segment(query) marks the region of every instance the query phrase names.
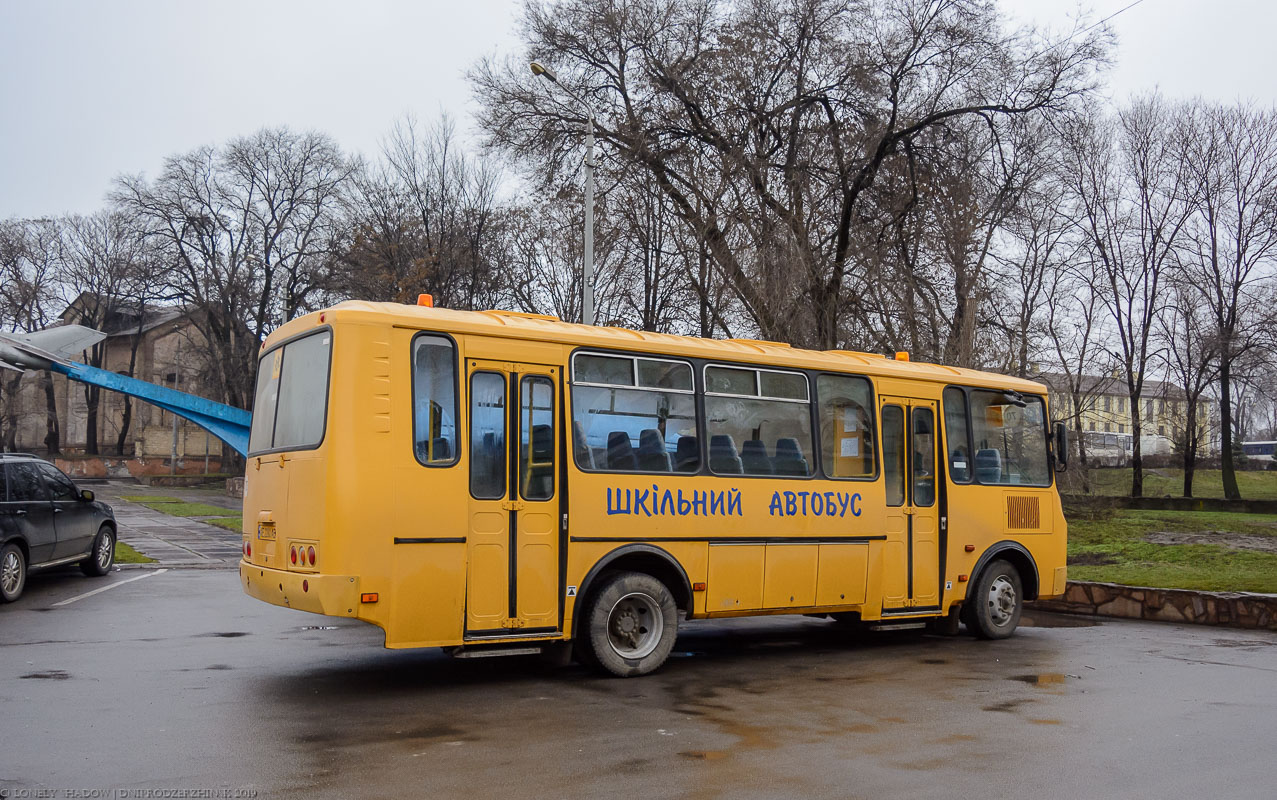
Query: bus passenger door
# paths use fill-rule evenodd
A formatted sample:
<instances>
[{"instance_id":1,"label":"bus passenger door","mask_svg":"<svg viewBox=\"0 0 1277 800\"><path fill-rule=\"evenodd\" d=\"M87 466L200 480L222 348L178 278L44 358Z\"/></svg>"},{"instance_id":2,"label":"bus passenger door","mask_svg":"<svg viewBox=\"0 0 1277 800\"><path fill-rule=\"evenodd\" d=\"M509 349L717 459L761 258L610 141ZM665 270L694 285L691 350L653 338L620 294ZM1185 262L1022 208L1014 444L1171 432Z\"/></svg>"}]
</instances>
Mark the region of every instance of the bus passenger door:
<instances>
[{"instance_id":1,"label":"bus passenger door","mask_svg":"<svg viewBox=\"0 0 1277 800\"><path fill-rule=\"evenodd\" d=\"M939 603L938 484L936 462L936 401L912 398L884 397L880 401L886 506L886 541L884 547L883 610L889 612L937 607Z\"/></svg>"},{"instance_id":2,"label":"bus passenger door","mask_svg":"<svg viewBox=\"0 0 1277 800\"><path fill-rule=\"evenodd\" d=\"M552 632L558 629L559 594L558 461L558 367L467 359L470 474L466 637L473 638Z\"/></svg>"}]
</instances>

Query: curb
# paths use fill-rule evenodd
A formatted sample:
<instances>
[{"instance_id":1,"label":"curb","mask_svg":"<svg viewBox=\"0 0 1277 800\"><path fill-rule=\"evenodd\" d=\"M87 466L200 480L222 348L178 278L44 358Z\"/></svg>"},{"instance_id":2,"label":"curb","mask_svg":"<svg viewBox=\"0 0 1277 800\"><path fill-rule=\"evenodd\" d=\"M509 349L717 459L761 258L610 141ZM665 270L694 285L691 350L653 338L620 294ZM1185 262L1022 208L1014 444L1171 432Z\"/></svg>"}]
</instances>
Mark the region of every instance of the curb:
<instances>
[{"instance_id":1,"label":"curb","mask_svg":"<svg viewBox=\"0 0 1277 800\"><path fill-rule=\"evenodd\" d=\"M163 569L174 570L184 570L188 569L203 570L234 570L238 569L238 563L226 562L214 563L192 562L168 562L159 561L152 563L129 563L113 565L113 569L118 569L122 571Z\"/></svg>"},{"instance_id":2,"label":"curb","mask_svg":"<svg viewBox=\"0 0 1277 800\"><path fill-rule=\"evenodd\" d=\"M1277 631L1277 595L1237 592L1214 592L1129 586L1108 583L1068 581L1063 596L1055 599L1033 601L1027 606L1038 610L1075 614Z\"/></svg>"}]
</instances>

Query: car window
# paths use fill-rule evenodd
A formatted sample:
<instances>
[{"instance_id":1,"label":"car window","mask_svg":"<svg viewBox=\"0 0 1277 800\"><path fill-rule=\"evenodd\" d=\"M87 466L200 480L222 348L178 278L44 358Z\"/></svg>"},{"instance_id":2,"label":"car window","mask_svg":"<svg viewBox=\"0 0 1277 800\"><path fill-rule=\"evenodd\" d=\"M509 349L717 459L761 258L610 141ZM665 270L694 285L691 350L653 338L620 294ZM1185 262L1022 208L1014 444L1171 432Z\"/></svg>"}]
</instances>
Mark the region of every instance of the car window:
<instances>
[{"instance_id":1,"label":"car window","mask_svg":"<svg viewBox=\"0 0 1277 800\"><path fill-rule=\"evenodd\" d=\"M38 501L47 499L43 482L33 463L25 462L6 464L9 488L9 500L14 502L33 501Z\"/></svg>"},{"instance_id":2,"label":"car window","mask_svg":"<svg viewBox=\"0 0 1277 800\"><path fill-rule=\"evenodd\" d=\"M49 496L52 500L58 501L77 500L79 493L74 484L57 468L45 463L36 463L43 479Z\"/></svg>"}]
</instances>

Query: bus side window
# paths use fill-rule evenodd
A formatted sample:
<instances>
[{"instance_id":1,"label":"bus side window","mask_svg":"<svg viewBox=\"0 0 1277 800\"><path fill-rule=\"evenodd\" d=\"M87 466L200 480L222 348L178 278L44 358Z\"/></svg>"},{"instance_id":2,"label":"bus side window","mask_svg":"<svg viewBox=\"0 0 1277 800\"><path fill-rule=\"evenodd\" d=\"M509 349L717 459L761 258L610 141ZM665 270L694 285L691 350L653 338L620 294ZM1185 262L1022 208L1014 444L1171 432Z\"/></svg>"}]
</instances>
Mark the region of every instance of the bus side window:
<instances>
[{"instance_id":1,"label":"bus side window","mask_svg":"<svg viewBox=\"0 0 1277 800\"><path fill-rule=\"evenodd\" d=\"M553 417L553 386L549 379L537 375L522 378L520 422L520 454L521 496L528 500L547 500L554 496L554 440Z\"/></svg>"},{"instance_id":2,"label":"bus side window","mask_svg":"<svg viewBox=\"0 0 1277 800\"><path fill-rule=\"evenodd\" d=\"M872 478L876 467L871 414L872 394L869 382L864 378L826 374L818 376L817 385L823 472L827 478Z\"/></svg>"},{"instance_id":3,"label":"bus side window","mask_svg":"<svg viewBox=\"0 0 1277 800\"><path fill-rule=\"evenodd\" d=\"M886 505L891 506L903 506L905 498L905 443L904 415L901 406L888 405L882 407L882 426L883 460L886 494Z\"/></svg>"},{"instance_id":4,"label":"bus side window","mask_svg":"<svg viewBox=\"0 0 1277 800\"><path fill-rule=\"evenodd\" d=\"M950 476L954 483L969 483L972 479L972 467L970 457L970 441L966 397L962 389L955 387L947 387L943 393L945 432L944 444L948 454Z\"/></svg>"},{"instance_id":5,"label":"bus side window","mask_svg":"<svg viewBox=\"0 0 1277 800\"><path fill-rule=\"evenodd\" d=\"M469 419L471 447L470 452L470 492L477 499L500 499L506 496L506 380L501 374L489 372L475 372L471 378L470 399L471 403Z\"/></svg>"},{"instance_id":6,"label":"bus side window","mask_svg":"<svg viewBox=\"0 0 1277 800\"><path fill-rule=\"evenodd\" d=\"M573 459L579 469L614 472L698 472L700 465L695 400L691 367L685 362L640 357L579 353L573 358L572 409Z\"/></svg>"},{"instance_id":7,"label":"bus side window","mask_svg":"<svg viewBox=\"0 0 1277 800\"><path fill-rule=\"evenodd\" d=\"M457 436L456 355L452 342L444 337L420 335L413 339L413 421L414 451L418 462L428 466L444 466L454 464L458 457Z\"/></svg>"}]
</instances>

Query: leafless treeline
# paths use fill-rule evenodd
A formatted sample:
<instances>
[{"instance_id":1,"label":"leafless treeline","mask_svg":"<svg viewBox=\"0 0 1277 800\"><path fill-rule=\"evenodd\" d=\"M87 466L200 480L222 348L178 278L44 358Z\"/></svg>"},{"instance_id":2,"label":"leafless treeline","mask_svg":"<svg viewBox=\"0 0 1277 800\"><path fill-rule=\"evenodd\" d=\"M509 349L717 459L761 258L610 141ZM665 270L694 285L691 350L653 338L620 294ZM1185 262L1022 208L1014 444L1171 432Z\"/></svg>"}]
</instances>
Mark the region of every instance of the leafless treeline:
<instances>
[{"instance_id":1,"label":"leafless treeline","mask_svg":"<svg viewBox=\"0 0 1277 800\"><path fill-rule=\"evenodd\" d=\"M1116 375L1131 398L1141 397L1146 379L1163 378L1186 388L1190 415L1203 397L1219 405L1226 451L1235 435L1276 438L1273 317L1277 302L1277 120L1272 109L1137 97L1112 111L1093 98L1112 46L1106 29L1083 26L1055 37L1001 25L994 4L978 0L754 0L744 3L660 0L565 0L527 5L522 19L526 52L479 63L471 72L485 143L465 148L451 121L399 123L376 158L351 157L323 134L274 129L170 158L157 176L124 176L113 186L107 209L89 218L7 221L0 236L0 323L9 328L40 328L69 296L87 289L118 303L180 302L196 309L208 342L207 370L228 403L250 402L253 355L269 330L298 314L347 297L410 302L420 291L456 308L508 307L579 319L582 212L580 178L585 112L562 91L528 72L528 60L543 61L595 110L599 138L596 306L600 323L709 336L758 336L812 347L911 352L915 358L1029 375L1032 363L1065 376L1076 424L1098 393L1083 376ZM1140 446L1141 404L1128 402L1133 441ZM1197 427L1191 419L1181 447L1191 466ZM1142 491L1138 448L1133 491Z\"/></svg>"}]
</instances>

